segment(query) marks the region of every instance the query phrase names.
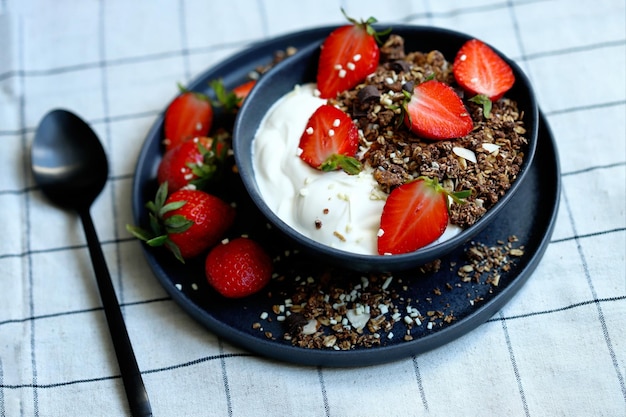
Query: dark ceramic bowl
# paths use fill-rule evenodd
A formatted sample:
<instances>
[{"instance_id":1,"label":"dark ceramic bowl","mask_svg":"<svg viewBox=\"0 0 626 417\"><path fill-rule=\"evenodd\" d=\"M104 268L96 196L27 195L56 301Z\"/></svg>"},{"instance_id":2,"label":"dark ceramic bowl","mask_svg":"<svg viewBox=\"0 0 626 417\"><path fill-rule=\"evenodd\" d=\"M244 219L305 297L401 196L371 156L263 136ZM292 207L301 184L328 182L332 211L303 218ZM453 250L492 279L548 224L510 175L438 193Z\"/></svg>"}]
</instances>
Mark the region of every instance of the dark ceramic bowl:
<instances>
[{"instance_id":1,"label":"dark ceramic bowl","mask_svg":"<svg viewBox=\"0 0 626 417\"><path fill-rule=\"evenodd\" d=\"M264 201L256 181L253 166L253 140L263 118L273 104L297 85L311 82L315 82L320 42L317 42L300 51L294 56L278 65L262 77L245 101L236 119L233 136L235 157L242 180L252 200L269 222L301 247L323 261L362 271L379 271L388 272L407 269L424 264L439 258L466 243L487 226L506 205L522 184L533 159L537 143L539 118L536 100L528 79L516 63L512 61L496 50L508 63L513 69L516 79L515 85L505 95L517 101L520 111L523 111L527 138L529 142L522 168L510 189L484 216L473 225L448 240L428 246L411 253L385 256L357 254L334 248L316 241L299 233L278 217ZM461 46L472 37L466 34L438 28L400 25L393 25L392 32L405 38L405 51L423 51L440 50L448 61L452 62Z\"/></svg>"}]
</instances>

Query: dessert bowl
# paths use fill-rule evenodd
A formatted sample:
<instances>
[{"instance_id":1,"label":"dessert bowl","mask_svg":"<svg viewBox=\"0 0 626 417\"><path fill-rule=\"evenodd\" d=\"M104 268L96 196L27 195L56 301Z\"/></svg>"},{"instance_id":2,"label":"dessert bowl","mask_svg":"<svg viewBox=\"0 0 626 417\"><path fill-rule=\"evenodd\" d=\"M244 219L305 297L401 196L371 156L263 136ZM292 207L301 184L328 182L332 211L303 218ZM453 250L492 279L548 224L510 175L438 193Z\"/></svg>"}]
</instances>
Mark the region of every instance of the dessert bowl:
<instances>
[{"instance_id":1,"label":"dessert bowl","mask_svg":"<svg viewBox=\"0 0 626 417\"><path fill-rule=\"evenodd\" d=\"M365 254L341 249L319 241L300 232L283 220L268 203L259 186L258 173L255 167L254 142L260 127L268 113L279 100L295 88L315 82L321 43L316 42L301 50L291 58L279 64L262 77L246 99L236 119L233 134L233 146L237 167L244 185L251 199L272 226L294 241L297 245L322 261L360 271L377 272L390 272L408 269L425 264L441 257L466 243L493 221L510 200L522 183L533 159L537 143L539 119L537 103L529 80L515 63L493 48L510 66L515 76L515 83L505 96L516 102L523 119L527 144L523 150L523 160L509 189L473 224L442 240L408 253L389 255ZM473 38L469 35L441 28L400 25L393 25L391 33L403 37L406 52L419 51L427 53L435 50L441 52L447 61L451 62L465 42Z\"/></svg>"}]
</instances>

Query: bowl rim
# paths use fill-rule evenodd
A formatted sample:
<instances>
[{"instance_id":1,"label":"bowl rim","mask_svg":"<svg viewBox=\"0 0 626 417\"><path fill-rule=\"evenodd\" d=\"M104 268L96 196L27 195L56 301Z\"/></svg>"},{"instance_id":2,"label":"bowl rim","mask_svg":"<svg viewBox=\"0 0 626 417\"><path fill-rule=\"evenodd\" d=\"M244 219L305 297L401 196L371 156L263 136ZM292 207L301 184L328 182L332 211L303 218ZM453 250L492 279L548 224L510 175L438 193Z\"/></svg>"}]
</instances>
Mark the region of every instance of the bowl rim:
<instances>
[{"instance_id":1,"label":"bowl rim","mask_svg":"<svg viewBox=\"0 0 626 417\"><path fill-rule=\"evenodd\" d=\"M255 126L253 137L249 140L238 139L248 120L247 115L254 107L257 100L262 100L264 91L271 82L273 75L289 70L307 57L316 57L324 38L298 50L296 54L280 62L261 77L244 102L235 120L233 132L233 148L235 160L244 186L254 203L266 219L281 232L313 255L335 263L340 262L343 267L370 272L390 272L407 269L427 263L441 257L467 242L489 224L509 201L524 180L535 155L538 137L539 113L536 95L528 77L517 63L487 42L480 40L489 46L512 67L516 78L513 88L521 86L528 94L529 109L524 109L528 143L520 171L512 185L500 199L475 223L458 234L442 242L429 245L412 252L393 255L363 254L351 252L321 243L297 231L278 216L266 203L256 183L253 161L249 164L244 163L243 157L244 153L252 154L251 149L259 124ZM406 38L407 33L420 35L453 37L462 41L476 38L466 33L440 27L402 24L396 25L374 24L375 29L392 27L391 34L399 34ZM327 27L329 32L341 25ZM451 62L450 57L446 56L447 61Z\"/></svg>"}]
</instances>

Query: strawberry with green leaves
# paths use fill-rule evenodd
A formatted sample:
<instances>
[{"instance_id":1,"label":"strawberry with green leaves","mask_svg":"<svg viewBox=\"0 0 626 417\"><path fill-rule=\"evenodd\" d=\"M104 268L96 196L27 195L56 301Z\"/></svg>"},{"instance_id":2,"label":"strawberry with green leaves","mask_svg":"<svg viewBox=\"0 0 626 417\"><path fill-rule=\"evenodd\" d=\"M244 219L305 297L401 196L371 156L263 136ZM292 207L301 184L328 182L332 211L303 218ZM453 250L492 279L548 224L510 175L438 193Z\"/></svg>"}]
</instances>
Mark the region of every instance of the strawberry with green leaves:
<instances>
[{"instance_id":1,"label":"strawberry with green leaves","mask_svg":"<svg viewBox=\"0 0 626 417\"><path fill-rule=\"evenodd\" d=\"M515 77L511 68L494 50L484 43L476 39L471 39L464 44L457 53L453 65L453 74L458 84L470 95L481 95L493 102L501 98L513 85L515 81Z\"/></svg>"},{"instance_id":2,"label":"strawberry with green leaves","mask_svg":"<svg viewBox=\"0 0 626 417\"><path fill-rule=\"evenodd\" d=\"M390 193L383 209L378 237L378 254L383 255L392 255L412 252L433 242L443 234L447 226L449 218L449 195L456 203L462 203L464 198L469 197L470 191L464 191L453 193L447 191L439 184L437 179L431 179L427 177L419 177L418 179L404 184L396 188Z\"/></svg>"},{"instance_id":3,"label":"strawberry with green leaves","mask_svg":"<svg viewBox=\"0 0 626 417\"><path fill-rule=\"evenodd\" d=\"M324 104L317 109L310 117L299 141L299 154L300 158L314 168L324 171L330 171L342 169L349 174L358 174L361 169L361 164L355 157L359 144L358 129L352 120L346 113L332 105Z\"/></svg>"},{"instance_id":4,"label":"strawberry with green leaves","mask_svg":"<svg viewBox=\"0 0 626 417\"><path fill-rule=\"evenodd\" d=\"M441 140L462 137L470 133L473 128L473 122L462 100L450 86L442 82L431 79L415 86L412 92L404 92L407 97L404 107L404 122L407 127L418 136L428 139Z\"/></svg>"},{"instance_id":5,"label":"strawberry with green leaves","mask_svg":"<svg viewBox=\"0 0 626 417\"><path fill-rule=\"evenodd\" d=\"M208 96L198 92L190 91L179 85L180 93L170 104L166 110L164 118L164 141L166 150L170 149L179 143L197 136L207 136L212 126L214 112L212 104Z\"/></svg>"},{"instance_id":6,"label":"strawberry with green leaves","mask_svg":"<svg viewBox=\"0 0 626 417\"><path fill-rule=\"evenodd\" d=\"M271 279L273 268L272 260L260 244L248 238L241 237L223 242L212 249L205 260L205 272L208 283L220 294L228 298L242 298L260 291Z\"/></svg>"},{"instance_id":7,"label":"strawberry with green leaves","mask_svg":"<svg viewBox=\"0 0 626 417\"><path fill-rule=\"evenodd\" d=\"M158 167L157 178L159 185L167 181L170 194L190 184L199 189L205 189L208 184L218 181L224 168L228 150L228 146L224 140L224 136L218 136L214 139L202 136L186 140L180 143L166 151Z\"/></svg>"},{"instance_id":8,"label":"strawberry with green leaves","mask_svg":"<svg viewBox=\"0 0 626 417\"><path fill-rule=\"evenodd\" d=\"M173 192L168 198L168 187L166 182L160 185L154 201L149 202L146 206L149 212L150 224L150 230L145 230L139 227L127 225L127 230L136 237L153 247L160 246L166 246L180 262L195 257L206 251L222 239L224 235L234 222L235 216L234 208L219 198L200 190L184 189Z\"/></svg>"},{"instance_id":9,"label":"strawberry with green leaves","mask_svg":"<svg viewBox=\"0 0 626 417\"><path fill-rule=\"evenodd\" d=\"M210 86L214 92L216 99L213 103L214 106L222 108L226 113L236 113L237 109L241 107L243 101L256 83L256 81L251 80L238 85L230 91L225 86L222 79L218 79L210 82Z\"/></svg>"},{"instance_id":10,"label":"strawberry with green leaves","mask_svg":"<svg viewBox=\"0 0 626 417\"><path fill-rule=\"evenodd\" d=\"M360 22L346 16L351 24L337 28L324 40L318 64L317 79L317 87L322 98L334 98L338 93L352 88L364 80L370 74L374 72L378 65L380 56L379 37L389 32L376 32L372 26L377 20L371 16L367 21Z\"/></svg>"}]
</instances>

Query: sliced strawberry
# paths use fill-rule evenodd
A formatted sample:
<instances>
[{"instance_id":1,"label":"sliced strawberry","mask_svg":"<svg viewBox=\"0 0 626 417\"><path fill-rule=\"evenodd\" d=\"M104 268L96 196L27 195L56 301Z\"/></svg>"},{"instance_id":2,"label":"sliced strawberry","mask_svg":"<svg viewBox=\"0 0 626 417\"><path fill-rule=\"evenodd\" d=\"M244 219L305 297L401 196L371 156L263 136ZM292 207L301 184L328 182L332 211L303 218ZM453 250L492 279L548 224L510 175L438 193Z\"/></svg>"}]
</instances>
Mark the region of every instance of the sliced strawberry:
<instances>
[{"instance_id":1,"label":"sliced strawberry","mask_svg":"<svg viewBox=\"0 0 626 417\"><path fill-rule=\"evenodd\" d=\"M270 281L273 269L272 260L266 253L261 245L248 238L238 238L226 242L213 248L208 255L205 261L205 272L208 283L222 295L229 298L242 298L258 292Z\"/></svg>"},{"instance_id":2,"label":"sliced strawberry","mask_svg":"<svg viewBox=\"0 0 626 417\"><path fill-rule=\"evenodd\" d=\"M250 81L246 82L235 87L232 91L238 99L237 104L240 108L244 100L248 95L256 83L255 79Z\"/></svg>"},{"instance_id":3,"label":"sliced strawberry","mask_svg":"<svg viewBox=\"0 0 626 417\"><path fill-rule=\"evenodd\" d=\"M413 92L405 105L405 115L404 122L414 133L424 138L438 140L462 137L470 133L473 128L473 122L461 99L449 85L436 80L429 80L414 87Z\"/></svg>"},{"instance_id":4,"label":"sliced strawberry","mask_svg":"<svg viewBox=\"0 0 626 417\"><path fill-rule=\"evenodd\" d=\"M317 72L317 87L322 98L331 98L343 91L353 88L362 81L378 67L380 52L377 37L385 33L378 33L370 26L375 23L376 19L371 17L366 21L359 22L346 16L351 24L337 28L323 41Z\"/></svg>"},{"instance_id":5,"label":"sliced strawberry","mask_svg":"<svg viewBox=\"0 0 626 417\"><path fill-rule=\"evenodd\" d=\"M220 135L215 139L202 136L183 141L166 151L158 167L157 178L159 185L167 181L170 193L190 184L199 189L204 189L208 184L218 180L225 164L226 155L228 147Z\"/></svg>"},{"instance_id":6,"label":"sliced strawberry","mask_svg":"<svg viewBox=\"0 0 626 417\"><path fill-rule=\"evenodd\" d=\"M380 255L408 253L423 247L433 242L443 234L447 226L449 217L448 206L448 195L458 202L468 196L469 192L449 193L443 189L436 179L421 177L414 181L406 183L396 188L390 193L383 209L378 240L378 251Z\"/></svg>"},{"instance_id":7,"label":"sliced strawberry","mask_svg":"<svg viewBox=\"0 0 626 417\"><path fill-rule=\"evenodd\" d=\"M168 190L167 183L162 183L158 189L155 200L150 202L146 205L150 216L150 230L145 230L137 226L127 225L126 229L133 235L151 246L165 246L182 262L187 259L197 256L206 251L220 240L233 223L235 216L234 208L219 198L200 190L182 189L174 192L167 198Z\"/></svg>"},{"instance_id":8,"label":"sliced strawberry","mask_svg":"<svg viewBox=\"0 0 626 417\"><path fill-rule=\"evenodd\" d=\"M165 144L167 150L174 146L178 143L197 136L206 136L210 130L213 120L213 108L208 97L201 93L189 91L180 86L181 92L172 102L168 107L165 114L164 126Z\"/></svg>"},{"instance_id":9,"label":"sliced strawberry","mask_svg":"<svg viewBox=\"0 0 626 417\"><path fill-rule=\"evenodd\" d=\"M475 95L486 95L491 101L495 101L502 97L513 85L515 81L515 77L511 68L494 50L484 43L476 39L473 39L466 42L457 53L453 65L453 73L456 80L459 85L470 94Z\"/></svg>"},{"instance_id":10,"label":"sliced strawberry","mask_svg":"<svg viewBox=\"0 0 626 417\"><path fill-rule=\"evenodd\" d=\"M359 141L357 127L349 116L341 110L331 105L326 104L319 107L313 114L308 121L299 143L300 158L314 168L326 171L332 171L340 168L350 174L357 174L361 168L360 163L354 157L358 149Z\"/></svg>"}]
</instances>

